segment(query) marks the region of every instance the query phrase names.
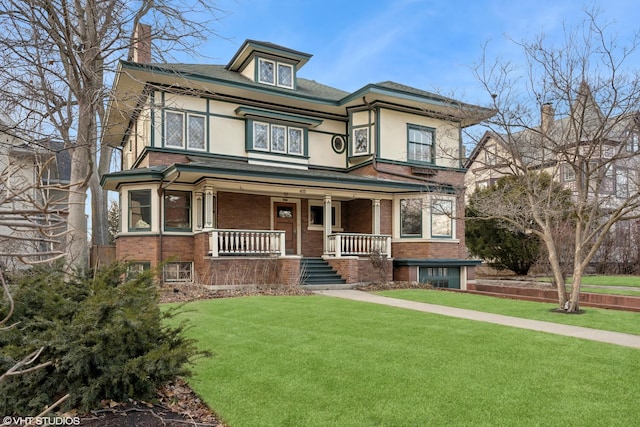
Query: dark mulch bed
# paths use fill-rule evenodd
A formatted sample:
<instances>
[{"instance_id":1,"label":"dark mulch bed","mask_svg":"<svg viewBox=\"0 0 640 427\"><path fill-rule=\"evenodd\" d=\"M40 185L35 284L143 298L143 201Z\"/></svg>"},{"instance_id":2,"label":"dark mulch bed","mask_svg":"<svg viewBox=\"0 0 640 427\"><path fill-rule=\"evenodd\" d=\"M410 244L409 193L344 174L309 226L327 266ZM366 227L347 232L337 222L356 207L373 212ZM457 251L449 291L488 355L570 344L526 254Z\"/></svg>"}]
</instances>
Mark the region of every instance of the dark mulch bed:
<instances>
[{"instance_id":1,"label":"dark mulch bed","mask_svg":"<svg viewBox=\"0 0 640 427\"><path fill-rule=\"evenodd\" d=\"M207 299L237 297L259 295L279 296L304 295L309 295L312 293L298 286L272 285L237 286L226 289L217 289L205 286L193 284L179 284L174 286L162 286L160 292L160 299L161 303L179 302L186 302Z\"/></svg>"},{"instance_id":2,"label":"dark mulch bed","mask_svg":"<svg viewBox=\"0 0 640 427\"><path fill-rule=\"evenodd\" d=\"M91 412L80 417L80 425L92 427L124 427L128 426L143 427L167 426L172 427L183 426L212 426L223 427L224 425L220 420L183 381L179 379L173 383L165 386L158 393L158 398L156 402L152 403L140 401L116 402L110 401L103 402L103 408Z\"/></svg>"}]
</instances>

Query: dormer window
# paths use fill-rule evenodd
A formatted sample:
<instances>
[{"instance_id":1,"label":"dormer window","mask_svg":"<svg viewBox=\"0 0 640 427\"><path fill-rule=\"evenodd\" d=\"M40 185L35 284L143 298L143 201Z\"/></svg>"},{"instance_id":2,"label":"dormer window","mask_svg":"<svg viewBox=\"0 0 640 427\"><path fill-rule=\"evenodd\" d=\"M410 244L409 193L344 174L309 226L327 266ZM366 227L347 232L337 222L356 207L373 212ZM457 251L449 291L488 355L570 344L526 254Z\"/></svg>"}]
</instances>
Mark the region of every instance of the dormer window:
<instances>
[{"instance_id":1,"label":"dormer window","mask_svg":"<svg viewBox=\"0 0 640 427\"><path fill-rule=\"evenodd\" d=\"M293 65L263 58L258 58L258 80L260 83L293 89L293 80L294 69Z\"/></svg>"}]
</instances>

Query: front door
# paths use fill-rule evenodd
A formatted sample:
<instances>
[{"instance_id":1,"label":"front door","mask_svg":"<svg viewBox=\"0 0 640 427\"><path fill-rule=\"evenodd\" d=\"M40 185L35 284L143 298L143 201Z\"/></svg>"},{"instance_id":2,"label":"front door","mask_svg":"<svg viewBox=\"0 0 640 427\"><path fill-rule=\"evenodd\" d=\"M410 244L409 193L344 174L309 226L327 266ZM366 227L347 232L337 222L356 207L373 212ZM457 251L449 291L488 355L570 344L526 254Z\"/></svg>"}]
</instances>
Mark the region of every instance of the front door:
<instances>
[{"instance_id":1,"label":"front door","mask_svg":"<svg viewBox=\"0 0 640 427\"><path fill-rule=\"evenodd\" d=\"M297 227L296 204L281 202L276 202L274 205L275 212L274 213L274 230L281 230L285 231L285 242L286 254L297 254L297 237L296 233Z\"/></svg>"}]
</instances>

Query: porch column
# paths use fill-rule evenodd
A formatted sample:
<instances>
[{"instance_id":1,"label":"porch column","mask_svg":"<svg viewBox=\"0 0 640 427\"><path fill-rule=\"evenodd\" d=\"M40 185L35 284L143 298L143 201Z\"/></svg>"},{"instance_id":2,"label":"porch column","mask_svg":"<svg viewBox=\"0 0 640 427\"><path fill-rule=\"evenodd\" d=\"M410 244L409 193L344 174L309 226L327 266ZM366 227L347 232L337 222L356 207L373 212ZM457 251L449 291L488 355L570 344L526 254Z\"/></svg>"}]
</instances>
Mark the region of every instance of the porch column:
<instances>
[{"instance_id":1,"label":"porch column","mask_svg":"<svg viewBox=\"0 0 640 427\"><path fill-rule=\"evenodd\" d=\"M194 205L195 209L195 230L203 230L203 192L195 192L195 201Z\"/></svg>"},{"instance_id":2,"label":"porch column","mask_svg":"<svg viewBox=\"0 0 640 427\"><path fill-rule=\"evenodd\" d=\"M381 225L380 202L380 199L372 199L372 234L376 235L380 235Z\"/></svg>"},{"instance_id":3,"label":"porch column","mask_svg":"<svg viewBox=\"0 0 640 427\"><path fill-rule=\"evenodd\" d=\"M209 185L205 185L204 200L204 229L214 229L214 190L213 186Z\"/></svg>"},{"instance_id":4,"label":"porch column","mask_svg":"<svg viewBox=\"0 0 640 427\"><path fill-rule=\"evenodd\" d=\"M332 232L332 203L330 195L325 195L324 199L323 220L323 246L324 254L327 254L329 250L329 236Z\"/></svg>"}]
</instances>

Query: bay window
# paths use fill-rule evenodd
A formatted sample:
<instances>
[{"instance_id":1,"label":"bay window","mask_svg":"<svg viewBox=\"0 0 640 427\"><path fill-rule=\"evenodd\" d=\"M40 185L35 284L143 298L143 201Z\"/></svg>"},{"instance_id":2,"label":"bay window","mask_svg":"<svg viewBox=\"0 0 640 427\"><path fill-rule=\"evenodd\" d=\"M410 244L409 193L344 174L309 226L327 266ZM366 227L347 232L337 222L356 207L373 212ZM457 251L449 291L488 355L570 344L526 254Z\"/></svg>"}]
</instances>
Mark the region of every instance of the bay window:
<instances>
[{"instance_id":1,"label":"bay window","mask_svg":"<svg viewBox=\"0 0 640 427\"><path fill-rule=\"evenodd\" d=\"M183 231L191 231L191 193L186 191L165 191L164 198L164 230Z\"/></svg>"},{"instance_id":2,"label":"bay window","mask_svg":"<svg viewBox=\"0 0 640 427\"><path fill-rule=\"evenodd\" d=\"M152 214L151 203L151 190L136 190L128 192L128 225L129 231L150 231L151 229Z\"/></svg>"}]
</instances>

